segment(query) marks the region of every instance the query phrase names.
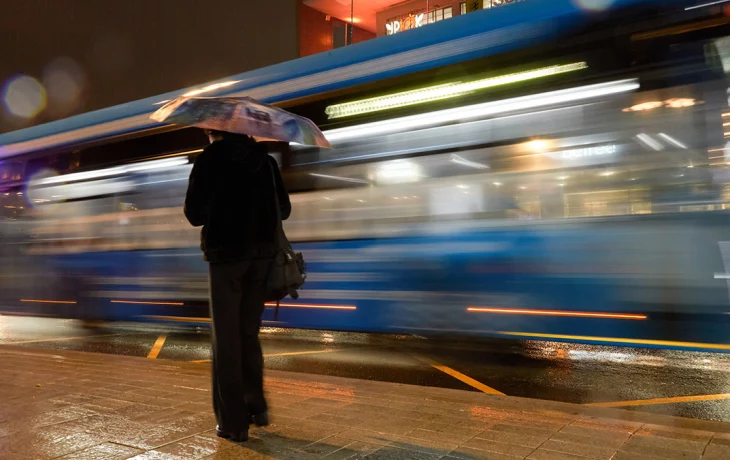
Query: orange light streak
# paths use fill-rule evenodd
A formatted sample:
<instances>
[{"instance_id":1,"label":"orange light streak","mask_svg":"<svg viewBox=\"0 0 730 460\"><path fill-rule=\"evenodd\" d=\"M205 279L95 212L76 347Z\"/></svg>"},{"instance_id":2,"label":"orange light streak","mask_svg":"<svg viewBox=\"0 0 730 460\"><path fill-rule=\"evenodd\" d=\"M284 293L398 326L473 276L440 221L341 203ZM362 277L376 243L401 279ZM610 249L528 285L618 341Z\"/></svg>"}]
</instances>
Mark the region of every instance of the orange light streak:
<instances>
[{"instance_id":1,"label":"orange light streak","mask_svg":"<svg viewBox=\"0 0 730 460\"><path fill-rule=\"evenodd\" d=\"M636 320L643 320L647 319L647 315L643 314L605 313L601 312L599 313L571 311L545 310L513 309L478 307L468 307L466 311L474 312L478 312L504 314L529 315L548 316L588 317L597 318L627 319Z\"/></svg>"},{"instance_id":2,"label":"orange light streak","mask_svg":"<svg viewBox=\"0 0 730 460\"><path fill-rule=\"evenodd\" d=\"M358 308L354 306L332 305L315 305L299 304L283 303L279 304L280 307L301 308L329 309L338 310L355 310ZM269 302L271 303L265 303L265 306L275 307L277 304Z\"/></svg>"},{"instance_id":3,"label":"orange light streak","mask_svg":"<svg viewBox=\"0 0 730 460\"><path fill-rule=\"evenodd\" d=\"M49 300L29 299L20 299L21 302L32 303L40 303L61 304L76 304L77 302L78 301L64 300Z\"/></svg>"},{"instance_id":4,"label":"orange light streak","mask_svg":"<svg viewBox=\"0 0 730 460\"><path fill-rule=\"evenodd\" d=\"M182 302L168 302L146 301L120 300L110 300L111 303L134 304L149 305L167 305L178 306L182 306L185 304Z\"/></svg>"}]
</instances>

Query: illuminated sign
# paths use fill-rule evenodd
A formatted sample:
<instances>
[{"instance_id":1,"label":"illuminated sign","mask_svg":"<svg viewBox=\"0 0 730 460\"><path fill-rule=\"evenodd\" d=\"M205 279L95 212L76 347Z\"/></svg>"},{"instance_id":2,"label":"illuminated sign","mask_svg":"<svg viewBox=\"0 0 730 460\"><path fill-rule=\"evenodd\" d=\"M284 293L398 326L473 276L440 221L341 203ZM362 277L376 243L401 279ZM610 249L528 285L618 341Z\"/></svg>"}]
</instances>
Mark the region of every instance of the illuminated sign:
<instances>
[{"instance_id":1,"label":"illuminated sign","mask_svg":"<svg viewBox=\"0 0 730 460\"><path fill-rule=\"evenodd\" d=\"M610 155L617 153L618 147L613 144L608 145L598 146L560 151L560 158L566 160L571 160L590 157Z\"/></svg>"},{"instance_id":2,"label":"illuminated sign","mask_svg":"<svg viewBox=\"0 0 730 460\"><path fill-rule=\"evenodd\" d=\"M386 31L387 35L391 35L407 30L422 27L425 23L425 13L415 15L411 14L404 18L399 20L393 20L387 23L386 24Z\"/></svg>"},{"instance_id":3,"label":"illuminated sign","mask_svg":"<svg viewBox=\"0 0 730 460\"><path fill-rule=\"evenodd\" d=\"M571 72L588 68L586 61L562 65L557 65L504 75L468 82L455 82L438 85L350 102L328 106L325 111L330 119L340 118L402 107L461 96L479 90L545 77Z\"/></svg>"},{"instance_id":4,"label":"illuminated sign","mask_svg":"<svg viewBox=\"0 0 730 460\"><path fill-rule=\"evenodd\" d=\"M624 108L622 112L637 112L648 111L663 107L670 108L682 108L691 107L703 103L703 101L698 101L692 98L687 98L681 97L679 98L672 98L665 101L649 101L636 104L630 107Z\"/></svg>"}]
</instances>

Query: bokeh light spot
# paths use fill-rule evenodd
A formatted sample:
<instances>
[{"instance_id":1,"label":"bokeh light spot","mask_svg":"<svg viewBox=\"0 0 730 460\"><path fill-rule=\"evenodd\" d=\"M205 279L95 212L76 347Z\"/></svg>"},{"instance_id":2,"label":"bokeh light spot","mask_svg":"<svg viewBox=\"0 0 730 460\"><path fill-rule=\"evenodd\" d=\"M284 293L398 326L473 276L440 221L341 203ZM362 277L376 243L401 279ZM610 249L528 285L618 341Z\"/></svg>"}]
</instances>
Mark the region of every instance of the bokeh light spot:
<instances>
[{"instance_id":1,"label":"bokeh light spot","mask_svg":"<svg viewBox=\"0 0 730 460\"><path fill-rule=\"evenodd\" d=\"M58 192L53 188L39 186L38 181L52 177L58 176L59 172L50 168L44 168L29 176L29 179L26 190L26 195L31 206L36 206L39 204L52 202L54 198L52 194Z\"/></svg>"},{"instance_id":2,"label":"bokeh light spot","mask_svg":"<svg viewBox=\"0 0 730 460\"><path fill-rule=\"evenodd\" d=\"M585 10L594 11L603 11L609 8L613 4L613 0L574 0L574 3L580 8Z\"/></svg>"},{"instance_id":3,"label":"bokeh light spot","mask_svg":"<svg viewBox=\"0 0 730 460\"><path fill-rule=\"evenodd\" d=\"M48 64L44 70L42 82L48 94L48 108L58 115L62 115L66 112L72 111L79 105L82 92L86 82L86 77L85 73L79 65L73 60L67 57L60 57Z\"/></svg>"},{"instance_id":4,"label":"bokeh light spot","mask_svg":"<svg viewBox=\"0 0 730 460\"><path fill-rule=\"evenodd\" d=\"M3 101L9 112L16 116L24 118L31 118L35 116L44 109L46 102L46 92L43 86L35 78L25 75L21 75L12 78L8 81L3 89Z\"/></svg>"}]
</instances>

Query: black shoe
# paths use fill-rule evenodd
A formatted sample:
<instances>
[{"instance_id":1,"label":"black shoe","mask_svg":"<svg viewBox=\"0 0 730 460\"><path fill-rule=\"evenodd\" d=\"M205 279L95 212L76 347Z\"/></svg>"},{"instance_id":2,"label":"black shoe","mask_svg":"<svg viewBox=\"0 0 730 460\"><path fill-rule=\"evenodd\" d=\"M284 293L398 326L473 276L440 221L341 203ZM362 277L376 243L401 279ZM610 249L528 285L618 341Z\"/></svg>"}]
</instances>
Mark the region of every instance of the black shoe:
<instances>
[{"instance_id":1,"label":"black shoe","mask_svg":"<svg viewBox=\"0 0 730 460\"><path fill-rule=\"evenodd\" d=\"M216 435L222 438L227 439L233 442L244 442L248 440L248 431L235 432L231 432L220 429L217 425L216 430Z\"/></svg>"},{"instance_id":2,"label":"black shoe","mask_svg":"<svg viewBox=\"0 0 730 460\"><path fill-rule=\"evenodd\" d=\"M251 414L249 419L251 424L254 424L259 427L264 427L269 425L269 421L268 412L265 411L261 413L255 414Z\"/></svg>"}]
</instances>

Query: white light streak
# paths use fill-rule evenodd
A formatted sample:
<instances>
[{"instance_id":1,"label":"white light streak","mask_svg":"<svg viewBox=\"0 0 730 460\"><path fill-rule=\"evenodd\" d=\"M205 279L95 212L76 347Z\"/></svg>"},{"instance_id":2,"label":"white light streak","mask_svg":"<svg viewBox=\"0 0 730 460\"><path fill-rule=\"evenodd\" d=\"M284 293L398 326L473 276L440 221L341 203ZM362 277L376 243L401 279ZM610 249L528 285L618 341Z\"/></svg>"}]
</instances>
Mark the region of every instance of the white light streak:
<instances>
[{"instance_id":1,"label":"white light streak","mask_svg":"<svg viewBox=\"0 0 730 460\"><path fill-rule=\"evenodd\" d=\"M107 177L133 172L147 171L157 169L163 169L188 164L188 158L174 157L176 158L170 158L137 163L109 168L62 175L36 180L31 182L34 185L42 185L64 183Z\"/></svg>"},{"instance_id":2,"label":"white light streak","mask_svg":"<svg viewBox=\"0 0 730 460\"><path fill-rule=\"evenodd\" d=\"M229 81L218 83L212 84L202 88L190 91L184 94L183 93L183 97L189 97L208 92L214 91L218 89L226 87L231 86L241 81L242 80L236 80L234 81Z\"/></svg>"},{"instance_id":3,"label":"white light streak","mask_svg":"<svg viewBox=\"0 0 730 460\"><path fill-rule=\"evenodd\" d=\"M688 149L687 145L686 145L675 138L668 135L664 133L658 133L660 134L658 135L671 144L679 148L684 149Z\"/></svg>"},{"instance_id":4,"label":"white light streak","mask_svg":"<svg viewBox=\"0 0 730 460\"><path fill-rule=\"evenodd\" d=\"M339 118L409 106L422 103L452 98L484 89L499 86L585 69L588 67L585 61L564 65L558 65L488 78L470 82L457 82L438 85L350 102L332 105L326 108L326 113L330 119Z\"/></svg>"},{"instance_id":5,"label":"white light streak","mask_svg":"<svg viewBox=\"0 0 730 460\"><path fill-rule=\"evenodd\" d=\"M490 167L484 164L468 160L456 154L452 154L450 161L457 164L477 169L487 169Z\"/></svg>"},{"instance_id":6,"label":"white light streak","mask_svg":"<svg viewBox=\"0 0 730 460\"><path fill-rule=\"evenodd\" d=\"M324 133L328 140L333 143L392 133L431 126L435 126L445 123L470 120L522 110L532 109L634 91L640 87L637 79L627 79L610 82L567 89L508 99L437 111L348 127L329 130Z\"/></svg>"},{"instance_id":7,"label":"white light streak","mask_svg":"<svg viewBox=\"0 0 730 460\"><path fill-rule=\"evenodd\" d=\"M664 147L650 136L644 133L641 133L636 136L638 140L648 147L656 151L663 150Z\"/></svg>"},{"instance_id":8,"label":"white light streak","mask_svg":"<svg viewBox=\"0 0 730 460\"><path fill-rule=\"evenodd\" d=\"M310 173L311 176L322 178L347 182L356 183L369 184L370 182L366 180L361 179L351 178L341 176L337 176L315 173Z\"/></svg>"},{"instance_id":9,"label":"white light streak","mask_svg":"<svg viewBox=\"0 0 730 460\"><path fill-rule=\"evenodd\" d=\"M716 1L707 3L688 7L685 8L685 11L707 7L716 5L726 3L730 0L718 0Z\"/></svg>"}]
</instances>

